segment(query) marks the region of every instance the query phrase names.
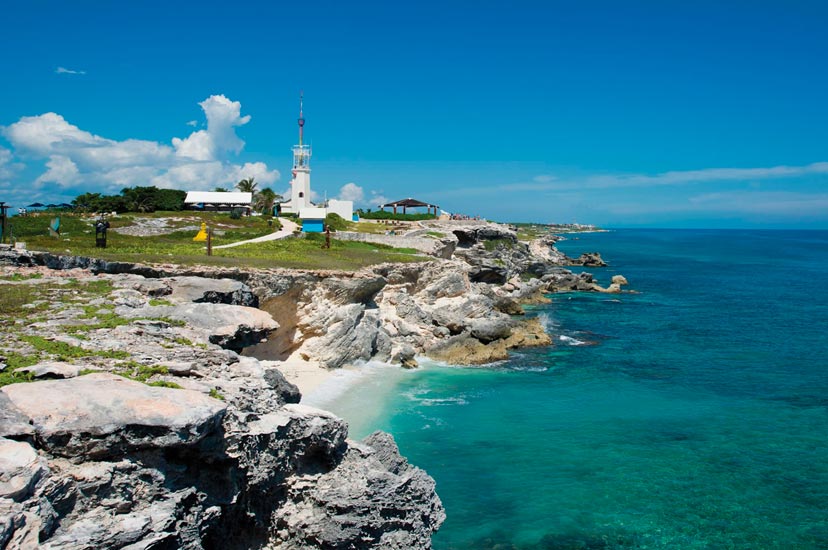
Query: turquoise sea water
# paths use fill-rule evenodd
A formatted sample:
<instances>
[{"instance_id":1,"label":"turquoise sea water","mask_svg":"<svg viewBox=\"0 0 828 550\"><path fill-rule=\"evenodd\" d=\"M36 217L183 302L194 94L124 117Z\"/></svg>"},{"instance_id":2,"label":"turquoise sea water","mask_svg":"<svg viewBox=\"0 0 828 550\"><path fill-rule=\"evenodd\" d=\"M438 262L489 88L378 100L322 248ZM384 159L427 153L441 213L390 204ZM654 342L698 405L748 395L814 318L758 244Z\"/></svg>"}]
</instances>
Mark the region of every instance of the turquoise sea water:
<instances>
[{"instance_id":1,"label":"turquoise sea water","mask_svg":"<svg viewBox=\"0 0 828 550\"><path fill-rule=\"evenodd\" d=\"M688 549L828 549L828 232L644 230L621 230L607 233L583 234L559 245L569 255L599 250L611 267L591 270L605 285L614 273L624 274L638 293L615 296L576 293L552 295L553 303L533 310L559 336L554 347L521 351L509 361L489 368L462 368L430 364L414 372L382 366L364 367L344 395L315 395L316 401L347 419L357 438L379 428L391 432L409 461L427 470L435 479L449 518L434 539L435 549L609 549L613 548Z\"/></svg>"}]
</instances>

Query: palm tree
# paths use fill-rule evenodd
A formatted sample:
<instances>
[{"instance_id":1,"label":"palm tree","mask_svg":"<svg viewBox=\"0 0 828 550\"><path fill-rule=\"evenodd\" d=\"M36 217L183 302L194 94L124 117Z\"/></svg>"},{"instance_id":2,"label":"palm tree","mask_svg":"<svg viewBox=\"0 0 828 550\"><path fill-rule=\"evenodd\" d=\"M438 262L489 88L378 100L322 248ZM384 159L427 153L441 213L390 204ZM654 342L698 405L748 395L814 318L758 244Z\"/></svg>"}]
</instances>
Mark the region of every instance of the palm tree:
<instances>
[{"instance_id":1,"label":"palm tree","mask_svg":"<svg viewBox=\"0 0 828 550\"><path fill-rule=\"evenodd\" d=\"M214 190L214 192L228 192L228 189L224 187L215 187Z\"/></svg>"},{"instance_id":2,"label":"palm tree","mask_svg":"<svg viewBox=\"0 0 828 550\"><path fill-rule=\"evenodd\" d=\"M243 179L236 184L236 188L241 192L249 192L255 195L257 191L257 187L258 183L254 181L253 177Z\"/></svg>"},{"instance_id":3,"label":"palm tree","mask_svg":"<svg viewBox=\"0 0 828 550\"><path fill-rule=\"evenodd\" d=\"M276 193L269 187L263 189L254 195L254 208L264 213L272 213L273 207L276 201L281 200L282 196Z\"/></svg>"}]
</instances>

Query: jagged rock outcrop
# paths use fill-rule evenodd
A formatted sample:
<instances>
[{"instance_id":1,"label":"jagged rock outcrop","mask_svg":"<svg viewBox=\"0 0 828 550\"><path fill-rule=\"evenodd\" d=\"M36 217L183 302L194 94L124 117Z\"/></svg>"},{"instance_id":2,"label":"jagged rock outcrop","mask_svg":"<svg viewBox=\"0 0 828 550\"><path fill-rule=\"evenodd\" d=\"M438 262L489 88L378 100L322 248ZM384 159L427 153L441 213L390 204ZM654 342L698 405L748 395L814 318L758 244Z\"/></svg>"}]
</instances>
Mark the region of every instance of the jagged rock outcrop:
<instances>
[{"instance_id":1,"label":"jagged rock outcrop","mask_svg":"<svg viewBox=\"0 0 828 550\"><path fill-rule=\"evenodd\" d=\"M122 296L119 307L114 312L128 318L147 318L170 319L181 322L206 333L209 342L230 349L239 350L259 342L279 326L269 314L258 309L244 306L217 303L188 303L172 306L159 305L161 306L142 305L143 301L139 296L133 300L126 299Z\"/></svg>"},{"instance_id":2,"label":"jagged rock outcrop","mask_svg":"<svg viewBox=\"0 0 828 550\"><path fill-rule=\"evenodd\" d=\"M68 378L8 386L0 392L0 543L10 548L207 548L245 549L378 548L430 548L430 537L446 517L430 477L401 458L391 436L376 433L360 443L348 440L345 422L328 413L300 405L300 393L275 367L260 359L282 359L293 353L332 368L368 359L390 360L414 368L420 354L455 364L481 364L505 359L515 347L550 345L551 339L537 318L522 317L521 304L543 302L546 293L572 291L619 292L626 279L616 275L608 288L600 287L590 273L574 274L558 266L572 260L556 251L553 236L526 245L518 241L514 229L496 224L453 225L445 246L455 251L455 259L376 266L354 273L273 269L258 271L204 267L149 266L41 253L0 251L0 264L71 269L74 277L97 273L116 287L107 297L87 303L127 321L96 325L95 310L73 306L18 329L90 352L81 360L57 370L47 357L33 367L36 374ZM583 255L580 264L599 266L600 256ZM82 366L105 372L71 377ZM133 376L145 382L183 388L152 387L123 377ZM83 333L58 331L63 326L88 327ZM29 343L20 343L19 352L36 353ZM128 351L130 360L111 359Z\"/></svg>"},{"instance_id":3,"label":"jagged rock outcrop","mask_svg":"<svg viewBox=\"0 0 828 550\"><path fill-rule=\"evenodd\" d=\"M317 548L346 549L352 540L362 540L362 546L394 550L430 547L430 535L444 520L445 514L439 502L432 500L430 509L423 509L420 503L435 491L434 482L424 471L412 466L401 456L392 436L381 432L377 432L367 437L361 444L352 443L341 462L333 472L294 479L288 490L288 504L280 509L276 519L281 547L285 550L308 550ZM406 487L406 496L400 505L399 487Z\"/></svg>"},{"instance_id":4,"label":"jagged rock outcrop","mask_svg":"<svg viewBox=\"0 0 828 550\"><path fill-rule=\"evenodd\" d=\"M0 390L0 547L61 549L214 548L228 549L325 547L311 531L318 528L341 548L388 548L396 540L401 548L430 548L430 538L445 516L432 480L421 470L399 467L406 461L384 441L379 452L369 444L349 441L345 422L327 412L296 404L301 396L276 368L209 343L213 330L208 326L178 326L163 320L141 319L160 286L132 278L132 284L92 303L112 304L119 313L143 312L127 324L87 331L83 341L59 332L62 322L95 322L95 318L79 321L58 312L48 321L31 324L23 330L88 350L95 369L106 371L67 379L9 385ZM145 376L146 383L178 384L186 389L155 387L123 378L131 374ZM130 350L130 359L106 358L111 351ZM236 307L239 313L250 309L243 306L198 303L189 305ZM352 505L347 516L332 511ZM311 512L318 522L306 523Z\"/></svg>"},{"instance_id":5,"label":"jagged rock outcrop","mask_svg":"<svg viewBox=\"0 0 828 550\"><path fill-rule=\"evenodd\" d=\"M607 265L598 252L582 253L579 257L574 259L567 256L558 250L554 245L562 239L556 235L546 235L531 241L528 246L530 253L534 256L541 259L551 266L573 266L596 267L606 267Z\"/></svg>"},{"instance_id":6,"label":"jagged rock outcrop","mask_svg":"<svg viewBox=\"0 0 828 550\"><path fill-rule=\"evenodd\" d=\"M14 409L23 415L34 429L34 438L40 448L54 455L92 459L108 458L143 449L193 446L218 427L226 409L225 405L198 392L150 386L108 373L95 373L67 380L46 381L28 384L13 384L0 389ZM11 433L6 428L6 437L25 437L27 433Z\"/></svg>"}]
</instances>

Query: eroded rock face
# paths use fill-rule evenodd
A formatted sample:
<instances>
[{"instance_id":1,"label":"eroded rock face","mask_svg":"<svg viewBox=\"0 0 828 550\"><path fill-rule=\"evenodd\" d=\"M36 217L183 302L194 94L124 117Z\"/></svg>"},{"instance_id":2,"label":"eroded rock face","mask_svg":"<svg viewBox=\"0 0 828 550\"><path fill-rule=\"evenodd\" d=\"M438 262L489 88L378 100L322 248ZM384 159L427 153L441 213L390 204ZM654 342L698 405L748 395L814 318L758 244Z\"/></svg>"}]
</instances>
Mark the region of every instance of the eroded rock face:
<instances>
[{"instance_id":1,"label":"eroded rock face","mask_svg":"<svg viewBox=\"0 0 828 550\"><path fill-rule=\"evenodd\" d=\"M356 547L402 550L414 548L430 548L431 533L446 519L442 504L435 494L434 481L425 472L412 466L401 456L391 435L377 432L364 440L362 444L352 443L340 464L332 472L311 476L296 477L291 480L288 495L288 504L280 509L276 518L278 543L284 550L321 548L346 549L355 539L362 542ZM406 498L399 498L400 487L406 487Z\"/></svg>"},{"instance_id":2,"label":"eroded rock face","mask_svg":"<svg viewBox=\"0 0 828 550\"><path fill-rule=\"evenodd\" d=\"M0 499L25 500L32 492L36 483L45 475L48 470L46 463L28 443L21 442L0 438Z\"/></svg>"},{"instance_id":3,"label":"eroded rock face","mask_svg":"<svg viewBox=\"0 0 828 550\"><path fill-rule=\"evenodd\" d=\"M298 404L284 404L269 412L254 413L192 391L150 387L107 374L92 374L73 379L10 385L3 389L17 411L30 418L35 430L33 444L0 438L0 542L11 548L86 549L158 548L270 548L282 543L284 548L330 548L329 541L342 548L388 549L387 541L399 541L403 548L429 548L431 535L445 518L433 481L423 472L408 465L388 439L376 438L378 449L347 441L347 424L330 413ZM268 385L284 389L283 379L271 375ZM37 405L32 397L38 393L49 401ZM331 511L351 506L347 516ZM76 399L56 396L61 388ZM324 533L324 542L315 535Z\"/></svg>"},{"instance_id":4,"label":"eroded rock face","mask_svg":"<svg viewBox=\"0 0 828 550\"><path fill-rule=\"evenodd\" d=\"M10 403L34 427L36 440L40 447L54 454L69 457L103 458L141 449L187 446L196 444L219 426L226 407L223 403L197 392L149 386L110 373L96 373L63 381L48 381L26 384L13 384L2 388ZM9 437L27 435L11 433L5 429Z\"/></svg>"},{"instance_id":5,"label":"eroded rock face","mask_svg":"<svg viewBox=\"0 0 828 550\"><path fill-rule=\"evenodd\" d=\"M370 445L348 441L346 423L331 414L297 404L299 392L277 369L252 357L243 357L210 341L218 328L229 324L233 335L266 313L239 305L185 302L172 306L149 306L150 296L172 301L174 282L163 279L151 282L131 274L106 298L94 302L116 306L114 312L134 321L114 327L87 331L82 341L60 331L61 323L74 324L77 313L62 311L47 322L25 326L23 330L96 353L129 351L131 359L95 357L93 368L149 377L148 382L181 385L184 389L153 387L106 372L25 384L13 384L0 390L0 433L13 439L0 439L0 547L65 549L212 548L234 549L271 548L280 543L313 548L324 547L301 525L306 511L319 516L326 540L345 548L426 548L444 516L431 479L415 468L402 472L403 458L377 460ZM286 287L290 296L322 297L319 304L353 322L352 330L330 331L331 341L358 350L361 340L349 340L351 333L369 335L373 354L384 347L391 353L391 340L380 340L379 309L374 299L386 279L375 274L338 292L335 284ZM181 326L169 320L173 311L229 312L233 315L216 320L180 315L190 321ZM350 501L354 505L346 521L331 510ZM347 296L361 301L330 307L329 298ZM398 355L413 361L413 351L405 348ZM304 495L312 495L313 507L304 509ZM384 444L383 458L395 454ZM298 279L311 280L319 275L299 275ZM158 319L148 318L155 308Z\"/></svg>"},{"instance_id":6,"label":"eroded rock face","mask_svg":"<svg viewBox=\"0 0 828 550\"><path fill-rule=\"evenodd\" d=\"M188 303L172 306L141 306L138 301L131 301L116 309L116 313L129 318L166 318L181 322L208 333L208 341L225 348L237 350L256 343L267 337L270 332L278 328L278 324L265 312L251 307L212 303Z\"/></svg>"}]
</instances>

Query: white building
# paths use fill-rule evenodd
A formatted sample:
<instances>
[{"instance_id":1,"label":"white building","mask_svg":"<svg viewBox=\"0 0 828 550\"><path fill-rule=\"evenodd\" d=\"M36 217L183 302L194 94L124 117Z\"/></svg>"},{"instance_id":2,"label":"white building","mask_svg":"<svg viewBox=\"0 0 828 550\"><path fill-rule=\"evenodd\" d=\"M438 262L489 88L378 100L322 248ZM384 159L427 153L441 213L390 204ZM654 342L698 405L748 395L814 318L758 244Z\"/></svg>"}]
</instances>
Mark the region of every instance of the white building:
<instances>
[{"instance_id":1,"label":"white building","mask_svg":"<svg viewBox=\"0 0 828 550\"><path fill-rule=\"evenodd\" d=\"M248 192L218 192L196 191L188 191L184 201L185 206L193 209L227 211L237 208L242 208L249 211L252 206L252 193Z\"/></svg>"},{"instance_id":2,"label":"white building","mask_svg":"<svg viewBox=\"0 0 828 550\"><path fill-rule=\"evenodd\" d=\"M353 217L353 201L328 200L326 205L320 207L315 205L311 202L310 173L310 160L312 153L310 146L303 143L303 131L305 120L303 116L303 103L302 96L300 96L300 113L298 121L299 131L299 143L293 146L293 163L290 196L289 200L280 204L281 213L298 215L300 219L318 220L320 216L324 219L328 213L335 213L350 221ZM318 224L313 224L314 229Z\"/></svg>"}]
</instances>

